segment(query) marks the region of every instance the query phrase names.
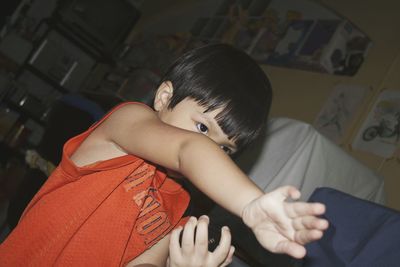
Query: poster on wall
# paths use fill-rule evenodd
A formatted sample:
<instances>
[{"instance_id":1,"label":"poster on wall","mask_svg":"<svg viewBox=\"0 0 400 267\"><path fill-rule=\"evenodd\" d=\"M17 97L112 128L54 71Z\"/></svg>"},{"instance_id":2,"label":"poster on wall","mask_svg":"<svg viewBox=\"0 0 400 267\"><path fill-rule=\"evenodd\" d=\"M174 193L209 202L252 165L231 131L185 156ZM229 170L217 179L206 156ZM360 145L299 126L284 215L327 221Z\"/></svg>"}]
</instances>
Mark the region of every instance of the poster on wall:
<instances>
[{"instance_id":1,"label":"poster on wall","mask_svg":"<svg viewBox=\"0 0 400 267\"><path fill-rule=\"evenodd\" d=\"M314 123L314 127L322 134L336 143L339 144L350 125L356 113L364 100L368 90L368 86L345 84L337 84L334 88L330 96L327 100L317 117Z\"/></svg>"},{"instance_id":2,"label":"poster on wall","mask_svg":"<svg viewBox=\"0 0 400 267\"><path fill-rule=\"evenodd\" d=\"M373 153L384 158L391 158L398 148L400 143L400 90L383 90L380 94L359 131L353 143L353 148Z\"/></svg>"}]
</instances>

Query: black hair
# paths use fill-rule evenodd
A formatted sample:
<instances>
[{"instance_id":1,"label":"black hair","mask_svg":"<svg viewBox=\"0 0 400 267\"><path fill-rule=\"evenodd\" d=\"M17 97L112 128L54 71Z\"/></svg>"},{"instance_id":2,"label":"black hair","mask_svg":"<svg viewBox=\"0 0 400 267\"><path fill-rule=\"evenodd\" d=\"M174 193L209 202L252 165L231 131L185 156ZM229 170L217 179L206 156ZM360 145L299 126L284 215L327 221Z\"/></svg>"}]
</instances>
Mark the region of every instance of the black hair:
<instances>
[{"instance_id":1,"label":"black hair","mask_svg":"<svg viewBox=\"0 0 400 267\"><path fill-rule=\"evenodd\" d=\"M172 109L180 102L186 98L190 98L196 101L202 106L206 108L206 112L221 108L223 109L216 117L217 122L229 139L234 141L239 150L255 139L267 121L272 99L272 90L268 77L258 64L245 52L227 44L213 44L194 49L184 54L173 63L160 82L170 81L174 89L168 108Z\"/></svg>"}]
</instances>

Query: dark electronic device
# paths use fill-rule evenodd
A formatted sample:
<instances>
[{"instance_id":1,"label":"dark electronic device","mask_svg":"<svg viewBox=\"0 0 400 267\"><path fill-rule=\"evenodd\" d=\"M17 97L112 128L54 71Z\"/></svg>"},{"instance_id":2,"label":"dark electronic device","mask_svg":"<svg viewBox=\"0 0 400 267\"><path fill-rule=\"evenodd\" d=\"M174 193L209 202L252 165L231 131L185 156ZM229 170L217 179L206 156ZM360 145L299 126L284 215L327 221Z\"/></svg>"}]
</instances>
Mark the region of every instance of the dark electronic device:
<instances>
[{"instance_id":1,"label":"dark electronic device","mask_svg":"<svg viewBox=\"0 0 400 267\"><path fill-rule=\"evenodd\" d=\"M57 12L64 24L69 26L73 29L75 34L77 34L91 44L104 52L113 53L124 40L134 25L138 20L141 14L133 5L124 0L75 0L69 1L63 0Z\"/></svg>"},{"instance_id":2,"label":"dark electronic device","mask_svg":"<svg viewBox=\"0 0 400 267\"><path fill-rule=\"evenodd\" d=\"M218 245L220 241L221 235L221 227L214 224L210 223L208 229L208 250L210 251L214 251ZM182 230L180 234L179 241L179 242L182 247L182 238L183 232Z\"/></svg>"}]
</instances>

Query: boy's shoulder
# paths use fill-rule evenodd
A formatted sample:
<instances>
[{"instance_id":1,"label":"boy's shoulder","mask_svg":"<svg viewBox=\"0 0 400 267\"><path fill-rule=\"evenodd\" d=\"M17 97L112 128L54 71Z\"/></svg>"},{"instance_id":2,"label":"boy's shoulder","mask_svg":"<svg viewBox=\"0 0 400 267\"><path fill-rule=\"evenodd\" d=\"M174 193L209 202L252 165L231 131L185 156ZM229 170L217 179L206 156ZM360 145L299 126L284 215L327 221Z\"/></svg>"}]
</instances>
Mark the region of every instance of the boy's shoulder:
<instances>
[{"instance_id":1,"label":"boy's shoulder","mask_svg":"<svg viewBox=\"0 0 400 267\"><path fill-rule=\"evenodd\" d=\"M112 120L122 120L137 121L143 119L148 119L155 118L156 114L154 110L145 104L144 103L136 102L125 102L117 106L112 110L111 110L109 114L109 118Z\"/></svg>"},{"instance_id":2,"label":"boy's shoulder","mask_svg":"<svg viewBox=\"0 0 400 267\"><path fill-rule=\"evenodd\" d=\"M122 133L130 133L132 136L132 131L136 131L137 129L141 129L153 121L159 121L157 114L153 109L146 105L142 103L136 102L124 102L117 106L112 109L99 123L96 127L96 130L91 134L92 138L96 137L101 139L108 140L113 136L118 136Z\"/></svg>"},{"instance_id":3,"label":"boy's shoulder","mask_svg":"<svg viewBox=\"0 0 400 267\"><path fill-rule=\"evenodd\" d=\"M123 109L124 110L131 110L131 111L135 110L140 112L141 110L154 113L154 111L151 107L144 103L140 102L123 102L113 108L112 111L115 111Z\"/></svg>"}]
</instances>

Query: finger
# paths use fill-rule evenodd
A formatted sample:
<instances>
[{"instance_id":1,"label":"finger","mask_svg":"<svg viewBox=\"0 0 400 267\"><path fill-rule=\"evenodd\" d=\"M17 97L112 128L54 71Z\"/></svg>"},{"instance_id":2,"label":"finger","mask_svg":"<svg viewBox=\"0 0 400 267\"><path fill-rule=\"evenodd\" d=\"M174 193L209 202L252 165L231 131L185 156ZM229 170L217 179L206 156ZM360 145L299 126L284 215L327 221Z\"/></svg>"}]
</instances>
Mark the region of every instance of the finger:
<instances>
[{"instance_id":1,"label":"finger","mask_svg":"<svg viewBox=\"0 0 400 267\"><path fill-rule=\"evenodd\" d=\"M271 194L276 194L280 196L280 200L283 201L289 198L295 200L299 198L300 198L301 194L299 190L296 188L292 186L282 186L275 190L270 193Z\"/></svg>"},{"instance_id":2,"label":"finger","mask_svg":"<svg viewBox=\"0 0 400 267\"><path fill-rule=\"evenodd\" d=\"M195 242L195 248L196 254L201 255L199 256L204 256L207 254L208 250L208 228L209 220L208 216L204 215L199 218L199 219L197 224Z\"/></svg>"},{"instance_id":3,"label":"finger","mask_svg":"<svg viewBox=\"0 0 400 267\"><path fill-rule=\"evenodd\" d=\"M181 258L182 257L181 250L180 246L179 241L180 234L183 228L180 225L178 228L174 229L171 233L169 247L169 256L174 259L177 260Z\"/></svg>"},{"instance_id":4,"label":"finger","mask_svg":"<svg viewBox=\"0 0 400 267\"><path fill-rule=\"evenodd\" d=\"M316 240L320 239L323 235L323 231L314 229L310 230L301 230L296 232L294 237L296 242L303 245Z\"/></svg>"},{"instance_id":5,"label":"finger","mask_svg":"<svg viewBox=\"0 0 400 267\"><path fill-rule=\"evenodd\" d=\"M235 247L233 246L231 246L228 254L227 257L223 263L220 267L224 267L229 265L232 262L235 249Z\"/></svg>"},{"instance_id":6,"label":"finger","mask_svg":"<svg viewBox=\"0 0 400 267\"><path fill-rule=\"evenodd\" d=\"M197 222L197 219L194 217L190 217L184 228L182 238L182 251L184 255L188 255L192 253L193 253L194 245L194 240L195 230Z\"/></svg>"},{"instance_id":7,"label":"finger","mask_svg":"<svg viewBox=\"0 0 400 267\"><path fill-rule=\"evenodd\" d=\"M303 216L301 217L295 218L293 221L293 228L296 230L302 230L306 229L311 230L311 229L324 230L328 228L328 223L325 219L321 219L314 216Z\"/></svg>"},{"instance_id":8,"label":"finger","mask_svg":"<svg viewBox=\"0 0 400 267\"><path fill-rule=\"evenodd\" d=\"M306 253L306 249L301 245L294 242L288 241L282 241L278 243L275 249L276 250L271 252L287 254L293 257L299 259L304 257Z\"/></svg>"},{"instance_id":9,"label":"finger","mask_svg":"<svg viewBox=\"0 0 400 267\"><path fill-rule=\"evenodd\" d=\"M292 186L289 186L288 191L288 197L293 200L296 200L300 198L301 196L301 192L296 188Z\"/></svg>"},{"instance_id":10,"label":"finger","mask_svg":"<svg viewBox=\"0 0 400 267\"><path fill-rule=\"evenodd\" d=\"M312 216L317 215L321 215L326 212L325 211L325 205L324 205L320 203L316 203L296 202L287 202L289 203L285 203L285 208L287 213L289 217L293 218L301 216L307 216L311 215Z\"/></svg>"},{"instance_id":11,"label":"finger","mask_svg":"<svg viewBox=\"0 0 400 267\"><path fill-rule=\"evenodd\" d=\"M221 237L220 241L218 245L214 251L213 254L218 262L223 262L226 258L229 252L231 245L231 234L229 229L227 226L223 226L221 230Z\"/></svg>"}]
</instances>

